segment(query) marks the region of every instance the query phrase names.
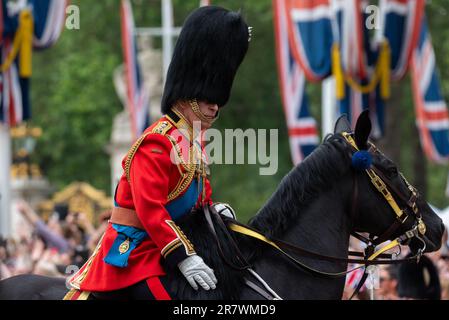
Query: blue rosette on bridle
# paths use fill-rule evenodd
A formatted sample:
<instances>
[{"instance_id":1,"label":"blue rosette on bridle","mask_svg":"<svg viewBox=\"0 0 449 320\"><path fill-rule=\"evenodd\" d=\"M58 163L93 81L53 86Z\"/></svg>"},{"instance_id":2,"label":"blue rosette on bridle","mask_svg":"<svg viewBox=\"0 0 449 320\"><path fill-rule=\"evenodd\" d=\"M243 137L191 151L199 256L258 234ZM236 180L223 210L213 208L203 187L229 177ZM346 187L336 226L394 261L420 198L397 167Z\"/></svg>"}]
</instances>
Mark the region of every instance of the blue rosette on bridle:
<instances>
[{"instance_id":1,"label":"blue rosette on bridle","mask_svg":"<svg viewBox=\"0 0 449 320\"><path fill-rule=\"evenodd\" d=\"M372 157L371 155L368 151L362 150L355 152L352 157L352 167L356 169L357 170L362 171L367 169L371 167L372 161Z\"/></svg>"}]
</instances>

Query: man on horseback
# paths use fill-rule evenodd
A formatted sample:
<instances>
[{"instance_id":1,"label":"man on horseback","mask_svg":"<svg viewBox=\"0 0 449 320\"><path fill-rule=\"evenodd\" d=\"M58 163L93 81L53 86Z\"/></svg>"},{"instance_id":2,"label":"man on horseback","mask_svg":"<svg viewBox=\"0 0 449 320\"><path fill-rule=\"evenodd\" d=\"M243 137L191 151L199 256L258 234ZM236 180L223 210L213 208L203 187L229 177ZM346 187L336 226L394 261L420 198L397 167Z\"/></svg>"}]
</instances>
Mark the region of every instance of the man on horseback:
<instances>
[{"instance_id":1,"label":"man on horseback","mask_svg":"<svg viewBox=\"0 0 449 320\"><path fill-rule=\"evenodd\" d=\"M195 251L194 247L177 224L177 220L204 206L213 205L204 148L201 138L204 130L208 129L218 117L219 109L227 103L235 74L247 51L250 33L247 25L240 14L215 6L205 6L194 11L186 20L176 45L168 72L162 100L163 117L148 128L134 144L122 162L124 172L114 193L115 206L108 227L89 260L69 281L72 289L64 299L83 299L90 293L99 298L129 298L168 299L172 297L166 283L166 272L174 272L177 267L193 288L215 289L217 282L214 272Z\"/></svg>"}]
</instances>

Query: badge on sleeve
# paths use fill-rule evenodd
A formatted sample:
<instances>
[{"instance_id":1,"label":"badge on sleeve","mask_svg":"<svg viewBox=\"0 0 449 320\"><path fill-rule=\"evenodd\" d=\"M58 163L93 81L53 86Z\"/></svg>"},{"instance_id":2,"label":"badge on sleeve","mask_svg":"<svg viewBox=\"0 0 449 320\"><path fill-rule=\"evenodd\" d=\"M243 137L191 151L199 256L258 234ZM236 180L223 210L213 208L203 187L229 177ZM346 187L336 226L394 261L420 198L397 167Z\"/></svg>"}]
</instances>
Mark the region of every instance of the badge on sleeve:
<instances>
[{"instance_id":1,"label":"badge on sleeve","mask_svg":"<svg viewBox=\"0 0 449 320\"><path fill-rule=\"evenodd\" d=\"M124 254L125 253L129 250L130 244L128 237L125 241L120 244L119 249L120 254Z\"/></svg>"}]
</instances>

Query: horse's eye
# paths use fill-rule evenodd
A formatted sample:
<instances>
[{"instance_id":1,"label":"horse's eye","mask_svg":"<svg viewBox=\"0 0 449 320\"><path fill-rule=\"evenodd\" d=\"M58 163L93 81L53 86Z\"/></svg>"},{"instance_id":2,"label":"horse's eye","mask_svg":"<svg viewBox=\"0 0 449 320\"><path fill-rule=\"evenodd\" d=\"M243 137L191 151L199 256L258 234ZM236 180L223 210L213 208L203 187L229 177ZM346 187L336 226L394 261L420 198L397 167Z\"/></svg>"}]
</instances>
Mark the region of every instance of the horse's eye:
<instances>
[{"instance_id":1,"label":"horse's eye","mask_svg":"<svg viewBox=\"0 0 449 320\"><path fill-rule=\"evenodd\" d=\"M387 171L389 176L392 177L396 177L398 174L399 173L397 168L395 167L391 167L387 169L389 170Z\"/></svg>"}]
</instances>

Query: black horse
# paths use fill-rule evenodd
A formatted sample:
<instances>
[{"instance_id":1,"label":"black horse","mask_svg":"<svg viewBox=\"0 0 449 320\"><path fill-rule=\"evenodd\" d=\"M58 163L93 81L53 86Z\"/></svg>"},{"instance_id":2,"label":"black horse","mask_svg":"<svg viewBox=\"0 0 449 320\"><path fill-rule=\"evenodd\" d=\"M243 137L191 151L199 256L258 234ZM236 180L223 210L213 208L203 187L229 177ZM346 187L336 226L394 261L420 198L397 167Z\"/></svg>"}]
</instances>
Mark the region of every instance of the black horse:
<instances>
[{"instance_id":1,"label":"black horse","mask_svg":"<svg viewBox=\"0 0 449 320\"><path fill-rule=\"evenodd\" d=\"M347 257L350 234L354 231L380 236L398 219L384 197L375 189L365 171L354 169L350 158L354 151L341 133L351 131L346 118L340 118L337 122L334 134L327 137L323 143L299 165L284 177L276 191L255 217L251 219L250 225L268 237L280 239L319 254L343 258ZM313 274L293 263L275 249L262 242L239 235L234 235L239 247L256 272L284 299L341 299L345 281L345 277L333 278ZM212 291L194 291L177 270L169 271L171 290L179 299L262 299L261 295L245 285L243 279L248 276L247 271L233 269L223 262L203 214L192 214L179 223L202 257L215 271L219 281L217 289ZM65 280L31 275L23 275L0 281L0 299L61 299L67 291ZM417 197L417 208L427 228L424 237L427 253L440 249L444 227L442 221L422 198ZM410 189L394 163L379 152L372 152L372 165L388 180L388 184L405 195L410 195ZM327 261L305 256L295 256L305 265L324 272L343 272L347 270L347 263ZM366 149L371 126L367 113L362 113L357 122L353 137L360 149ZM412 216L388 237L394 239L411 228L416 221L416 216ZM414 237L409 244L412 252L416 252L423 244ZM226 256L235 257L235 253L230 245L223 245ZM219 238L226 239L222 230L218 229ZM398 200L400 206L406 205Z\"/></svg>"}]
</instances>

